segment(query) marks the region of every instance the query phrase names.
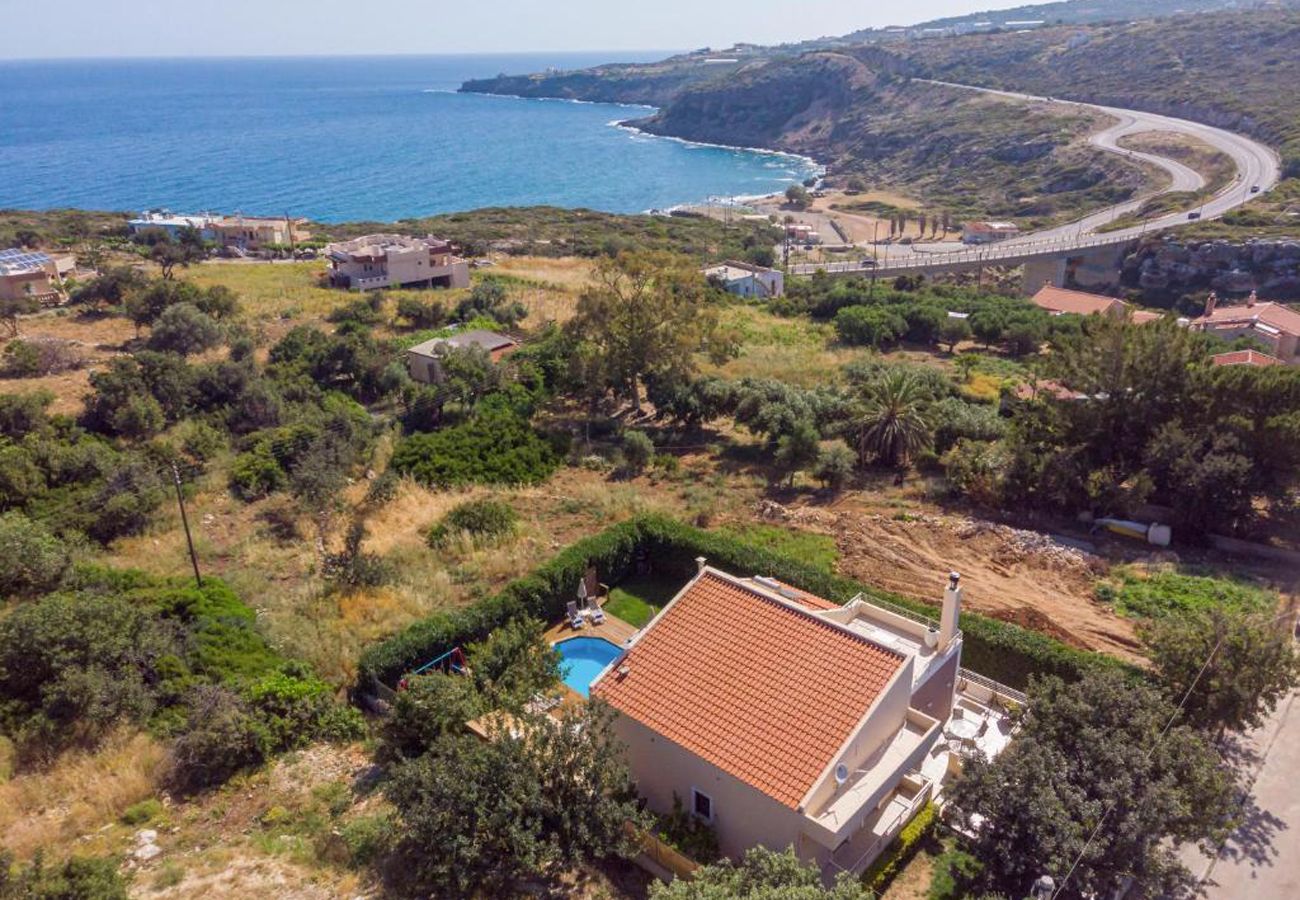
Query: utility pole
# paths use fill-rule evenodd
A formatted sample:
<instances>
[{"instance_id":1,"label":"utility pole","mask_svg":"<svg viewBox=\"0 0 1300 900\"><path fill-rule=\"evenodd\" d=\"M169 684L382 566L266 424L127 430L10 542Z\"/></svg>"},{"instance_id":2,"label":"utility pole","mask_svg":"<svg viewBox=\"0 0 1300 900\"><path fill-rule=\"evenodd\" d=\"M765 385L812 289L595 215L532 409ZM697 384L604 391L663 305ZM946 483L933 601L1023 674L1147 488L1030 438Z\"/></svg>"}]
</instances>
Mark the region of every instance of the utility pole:
<instances>
[{"instance_id":1,"label":"utility pole","mask_svg":"<svg viewBox=\"0 0 1300 900\"><path fill-rule=\"evenodd\" d=\"M182 488L182 482L178 466L174 461L171 465L178 503L193 569L197 587L201 589L203 585L201 578L198 562L187 517Z\"/></svg>"}]
</instances>

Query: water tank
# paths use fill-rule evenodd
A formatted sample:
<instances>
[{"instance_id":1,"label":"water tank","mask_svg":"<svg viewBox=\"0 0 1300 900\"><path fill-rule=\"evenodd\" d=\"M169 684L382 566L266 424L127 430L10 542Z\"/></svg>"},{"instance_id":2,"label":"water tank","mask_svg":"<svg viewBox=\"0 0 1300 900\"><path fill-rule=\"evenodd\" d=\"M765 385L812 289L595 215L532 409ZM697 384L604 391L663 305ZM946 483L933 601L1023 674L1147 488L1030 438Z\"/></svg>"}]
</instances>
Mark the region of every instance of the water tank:
<instances>
[{"instance_id":1,"label":"water tank","mask_svg":"<svg viewBox=\"0 0 1300 900\"><path fill-rule=\"evenodd\" d=\"M1164 547L1169 547L1172 539L1172 531L1169 525L1156 523L1151 525L1148 530L1147 537L1148 543L1155 546Z\"/></svg>"}]
</instances>

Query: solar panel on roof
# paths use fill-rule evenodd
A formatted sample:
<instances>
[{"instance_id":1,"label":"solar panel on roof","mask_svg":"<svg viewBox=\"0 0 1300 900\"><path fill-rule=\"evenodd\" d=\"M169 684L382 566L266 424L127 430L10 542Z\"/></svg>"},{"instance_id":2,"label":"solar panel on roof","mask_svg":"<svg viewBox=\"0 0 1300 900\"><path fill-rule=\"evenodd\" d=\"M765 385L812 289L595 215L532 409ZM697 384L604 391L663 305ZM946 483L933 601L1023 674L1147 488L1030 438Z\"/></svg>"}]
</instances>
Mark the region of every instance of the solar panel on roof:
<instances>
[{"instance_id":1,"label":"solar panel on roof","mask_svg":"<svg viewBox=\"0 0 1300 900\"><path fill-rule=\"evenodd\" d=\"M0 251L0 263L15 267L38 266L51 262L50 257L46 254L38 252L30 252L15 248Z\"/></svg>"}]
</instances>

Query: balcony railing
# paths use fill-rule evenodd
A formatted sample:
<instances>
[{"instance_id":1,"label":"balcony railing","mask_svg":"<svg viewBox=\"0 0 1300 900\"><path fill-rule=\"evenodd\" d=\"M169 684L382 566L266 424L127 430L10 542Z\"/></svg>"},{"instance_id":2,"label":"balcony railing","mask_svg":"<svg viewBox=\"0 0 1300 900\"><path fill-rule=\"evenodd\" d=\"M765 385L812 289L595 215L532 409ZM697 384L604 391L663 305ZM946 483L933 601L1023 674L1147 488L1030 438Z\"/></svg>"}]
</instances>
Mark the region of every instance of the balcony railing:
<instances>
[{"instance_id":1,"label":"balcony railing","mask_svg":"<svg viewBox=\"0 0 1300 900\"><path fill-rule=\"evenodd\" d=\"M1028 699L1024 693L967 669L961 668L959 672L959 679L963 679L969 683L978 685L992 691L995 697L1003 698L1021 706L1027 705Z\"/></svg>"}]
</instances>

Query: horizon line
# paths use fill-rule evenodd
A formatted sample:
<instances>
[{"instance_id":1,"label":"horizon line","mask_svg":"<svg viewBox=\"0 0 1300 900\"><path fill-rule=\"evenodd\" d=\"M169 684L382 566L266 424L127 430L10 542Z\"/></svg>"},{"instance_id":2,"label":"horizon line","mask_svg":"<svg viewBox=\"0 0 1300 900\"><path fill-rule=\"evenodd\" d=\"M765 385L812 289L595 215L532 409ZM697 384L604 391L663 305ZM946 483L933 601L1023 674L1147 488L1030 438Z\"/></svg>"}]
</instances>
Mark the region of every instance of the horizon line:
<instances>
[{"instance_id":1,"label":"horizon line","mask_svg":"<svg viewBox=\"0 0 1300 900\"><path fill-rule=\"evenodd\" d=\"M0 64L22 62L133 62L207 60L228 61L261 60L350 59L428 58L435 57L466 58L504 56L581 55L606 53L613 54L663 54L658 58L696 51L677 49L648 48L619 50L606 48L587 50L520 50L441 52L411 51L396 52L278 53L160 55L0 57Z\"/></svg>"}]
</instances>

